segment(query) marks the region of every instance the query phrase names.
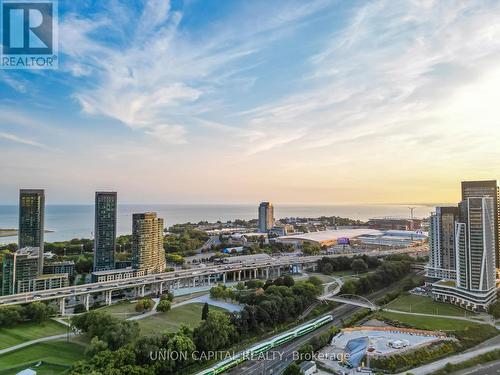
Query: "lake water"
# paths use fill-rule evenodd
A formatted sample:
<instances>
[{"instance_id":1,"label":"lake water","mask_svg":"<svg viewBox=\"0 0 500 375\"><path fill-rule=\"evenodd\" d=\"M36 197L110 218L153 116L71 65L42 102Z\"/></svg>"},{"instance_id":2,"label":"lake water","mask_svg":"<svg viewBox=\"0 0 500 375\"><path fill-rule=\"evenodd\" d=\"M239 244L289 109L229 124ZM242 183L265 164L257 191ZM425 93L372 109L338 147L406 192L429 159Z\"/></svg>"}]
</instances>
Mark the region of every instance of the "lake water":
<instances>
[{"instance_id":1,"label":"lake water","mask_svg":"<svg viewBox=\"0 0 500 375\"><path fill-rule=\"evenodd\" d=\"M166 226L180 223L206 221L212 222L239 219L257 219L257 205L174 204L125 204L118 206L117 231L119 235L131 233L131 227L132 213L155 211L158 216L164 218ZM55 232L46 234L44 239L48 242L66 240L74 238L92 238L94 222L94 205L46 205L45 227ZM338 216L364 220L375 217L395 216L400 217L409 217L408 205L275 205L275 218L296 217ZM18 207L14 205L0 205L0 228L18 228ZM420 205L414 211L414 217L427 217L432 210L433 206ZM2 237L0 243L17 242L17 237Z\"/></svg>"}]
</instances>

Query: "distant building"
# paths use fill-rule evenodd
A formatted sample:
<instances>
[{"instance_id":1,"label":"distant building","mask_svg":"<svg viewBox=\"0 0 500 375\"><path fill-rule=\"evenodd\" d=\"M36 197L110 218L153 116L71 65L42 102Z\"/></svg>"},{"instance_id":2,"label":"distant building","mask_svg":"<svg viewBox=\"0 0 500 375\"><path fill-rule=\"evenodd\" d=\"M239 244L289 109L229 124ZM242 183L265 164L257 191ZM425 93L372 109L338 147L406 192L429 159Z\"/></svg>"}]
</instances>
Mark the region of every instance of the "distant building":
<instances>
[{"instance_id":1,"label":"distant building","mask_svg":"<svg viewBox=\"0 0 500 375\"><path fill-rule=\"evenodd\" d=\"M290 234L294 232L294 226L289 224L284 224L286 225L276 225L270 229L270 234L274 234L276 236L284 236Z\"/></svg>"},{"instance_id":2,"label":"distant building","mask_svg":"<svg viewBox=\"0 0 500 375\"><path fill-rule=\"evenodd\" d=\"M331 246L336 245L338 240L344 241L353 239L362 236L370 235L375 236L380 236L382 232L372 229L342 229L338 230L332 230L304 233L298 233L286 236L277 237L276 241L281 243L294 245L297 248L302 246L306 242L321 246Z\"/></svg>"},{"instance_id":3,"label":"distant building","mask_svg":"<svg viewBox=\"0 0 500 375\"><path fill-rule=\"evenodd\" d=\"M317 372L317 367L315 362L313 361L304 361L299 364L299 366L301 374L306 375L311 375Z\"/></svg>"},{"instance_id":4,"label":"distant building","mask_svg":"<svg viewBox=\"0 0 500 375\"><path fill-rule=\"evenodd\" d=\"M271 261L272 257L267 254L261 253L260 254L246 255L227 257L222 258L222 263L229 264L241 263L245 264L249 264L257 262Z\"/></svg>"},{"instance_id":5,"label":"distant building","mask_svg":"<svg viewBox=\"0 0 500 375\"><path fill-rule=\"evenodd\" d=\"M156 213L141 213L133 214L132 233L132 267L137 270L144 270L146 274L164 272L166 268L165 252L163 246L163 238L164 222L162 218L157 218Z\"/></svg>"},{"instance_id":6,"label":"distant building","mask_svg":"<svg viewBox=\"0 0 500 375\"><path fill-rule=\"evenodd\" d=\"M18 286L19 282L35 279L38 275L39 255L39 247L26 247L20 249L15 252L5 254L3 260L2 268L3 272L2 285L2 295L18 294Z\"/></svg>"},{"instance_id":7,"label":"distant building","mask_svg":"<svg viewBox=\"0 0 500 375\"><path fill-rule=\"evenodd\" d=\"M112 281L129 279L130 278L143 276L147 273L143 270L137 270L130 267L118 269L113 270L97 271L92 272L92 282L97 282Z\"/></svg>"},{"instance_id":8,"label":"distant building","mask_svg":"<svg viewBox=\"0 0 500 375\"><path fill-rule=\"evenodd\" d=\"M74 276L75 274L75 263L72 261L61 261L59 262L54 262L46 263L45 262L43 271L44 275L63 274L68 274L68 276Z\"/></svg>"},{"instance_id":9,"label":"distant building","mask_svg":"<svg viewBox=\"0 0 500 375\"><path fill-rule=\"evenodd\" d=\"M235 253L239 253L243 252L243 246L239 246L241 247L231 247L225 248L221 251L224 253L229 254Z\"/></svg>"},{"instance_id":10,"label":"distant building","mask_svg":"<svg viewBox=\"0 0 500 375\"><path fill-rule=\"evenodd\" d=\"M459 218L459 211L458 207L436 207L435 213L431 214L429 222L429 263L426 269L426 279L429 284L443 279L452 280L456 279L455 235L455 223Z\"/></svg>"},{"instance_id":11,"label":"distant building","mask_svg":"<svg viewBox=\"0 0 500 375\"><path fill-rule=\"evenodd\" d=\"M117 196L117 192L95 192L95 229L94 252L94 262L93 271L113 270L115 267L116 233Z\"/></svg>"},{"instance_id":12,"label":"distant building","mask_svg":"<svg viewBox=\"0 0 500 375\"><path fill-rule=\"evenodd\" d=\"M54 289L65 287L69 286L68 274L49 274L40 276L34 279L22 280L18 282L18 288L17 293L23 293Z\"/></svg>"},{"instance_id":13,"label":"distant building","mask_svg":"<svg viewBox=\"0 0 500 375\"><path fill-rule=\"evenodd\" d=\"M61 273L57 275L38 275L39 255L39 248L27 247L14 252L6 254L3 259L3 264L2 295L6 295L57 288L69 285L67 273Z\"/></svg>"},{"instance_id":14,"label":"distant building","mask_svg":"<svg viewBox=\"0 0 500 375\"><path fill-rule=\"evenodd\" d=\"M274 210L273 205L269 202L263 202L259 204L258 217L259 231L262 233L266 233L273 228L275 220L274 217Z\"/></svg>"},{"instance_id":15,"label":"distant building","mask_svg":"<svg viewBox=\"0 0 500 375\"><path fill-rule=\"evenodd\" d=\"M462 201L466 201L468 198L475 197L490 197L493 199L495 226L495 264L496 268L500 268L500 244L499 229L500 221L499 217L500 213L499 200L499 191L496 180L485 180L481 181L463 181L461 185L462 197Z\"/></svg>"},{"instance_id":16,"label":"distant building","mask_svg":"<svg viewBox=\"0 0 500 375\"><path fill-rule=\"evenodd\" d=\"M19 248L32 247L40 249L38 252L38 263L37 265L38 275L43 275L43 257L44 235L45 194L43 189L20 189L19 205L19 240L18 242Z\"/></svg>"},{"instance_id":17,"label":"distant building","mask_svg":"<svg viewBox=\"0 0 500 375\"><path fill-rule=\"evenodd\" d=\"M369 219L368 224L369 228L373 229L386 230L401 230L406 231L417 230L421 228L422 220L420 219L400 218L396 218L386 217L384 218L375 218Z\"/></svg>"},{"instance_id":18,"label":"distant building","mask_svg":"<svg viewBox=\"0 0 500 375\"><path fill-rule=\"evenodd\" d=\"M469 197L460 203L459 221L455 222L455 243L457 276L455 281L449 281L443 280L432 284L432 292L434 299L452 303L473 311L485 311L489 305L496 300L496 275L495 262L496 240L496 215L495 202L493 197Z\"/></svg>"}]
</instances>

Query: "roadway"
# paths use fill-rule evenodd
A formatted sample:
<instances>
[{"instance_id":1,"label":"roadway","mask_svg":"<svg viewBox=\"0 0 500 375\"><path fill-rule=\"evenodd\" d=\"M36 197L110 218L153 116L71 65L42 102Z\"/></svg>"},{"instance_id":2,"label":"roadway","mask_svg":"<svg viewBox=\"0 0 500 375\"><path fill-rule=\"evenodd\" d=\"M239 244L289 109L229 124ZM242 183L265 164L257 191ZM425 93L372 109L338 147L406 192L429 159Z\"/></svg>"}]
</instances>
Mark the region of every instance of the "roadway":
<instances>
[{"instance_id":1,"label":"roadway","mask_svg":"<svg viewBox=\"0 0 500 375\"><path fill-rule=\"evenodd\" d=\"M63 300L70 297L87 296L91 294L108 292L109 296L106 300L107 304L111 304L111 295L113 291L137 288L142 288L141 294L144 295L144 286L159 287L158 292L162 293L162 287L166 284L168 289L174 289L176 284L179 289L181 281L187 282L189 286L197 280L208 278L208 285L211 285L212 276L214 283L219 282L221 278L226 283L226 275L233 273L233 281L236 281L236 273L248 272L251 279L256 277L257 271L261 273L267 269L275 272L270 276L275 277L281 275L281 269L295 265L306 267L314 264L323 257L328 257L332 258L346 256L352 257L361 254L357 253L347 254L320 255L316 256L277 257L270 260L245 264L225 264L209 266L205 269L188 269L129 278L121 280L107 281L25 293L4 296L0 296L0 306L26 303L44 300ZM414 253L421 251L418 247L393 250L367 252L363 254L382 257L392 254Z\"/></svg>"}]
</instances>

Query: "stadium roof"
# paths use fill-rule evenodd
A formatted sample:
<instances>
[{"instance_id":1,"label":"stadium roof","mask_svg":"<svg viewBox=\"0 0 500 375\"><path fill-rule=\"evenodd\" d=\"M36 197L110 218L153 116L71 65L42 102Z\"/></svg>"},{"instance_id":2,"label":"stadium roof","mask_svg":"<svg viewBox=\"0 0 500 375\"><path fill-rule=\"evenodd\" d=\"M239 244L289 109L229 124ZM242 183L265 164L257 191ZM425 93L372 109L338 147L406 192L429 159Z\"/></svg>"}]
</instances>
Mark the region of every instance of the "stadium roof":
<instances>
[{"instance_id":1,"label":"stadium roof","mask_svg":"<svg viewBox=\"0 0 500 375\"><path fill-rule=\"evenodd\" d=\"M330 230L314 232L299 234L295 234L284 236L278 237L278 240L291 241L303 241L318 242L318 243L335 241L340 238L347 238L351 239L359 236L366 235L382 235L383 232L373 229L363 229L348 229Z\"/></svg>"}]
</instances>

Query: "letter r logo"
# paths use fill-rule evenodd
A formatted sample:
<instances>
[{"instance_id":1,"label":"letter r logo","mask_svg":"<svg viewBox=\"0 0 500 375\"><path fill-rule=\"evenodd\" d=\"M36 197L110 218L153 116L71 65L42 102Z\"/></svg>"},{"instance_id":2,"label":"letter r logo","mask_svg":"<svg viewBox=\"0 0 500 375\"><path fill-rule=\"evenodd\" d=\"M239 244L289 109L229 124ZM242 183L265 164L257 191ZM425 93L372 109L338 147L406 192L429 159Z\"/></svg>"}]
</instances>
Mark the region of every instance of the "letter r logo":
<instances>
[{"instance_id":1,"label":"letter r logo","mask_svg":"<svg viewBox=\"0 0 500 375\"><path fill-rule=\"evenodd\" d=\"M53 53L53 6L52 2L23 2L4 0L2 3L2 12L3 54L22 55L49 55Z\"/></svg>"}]
</instances>

